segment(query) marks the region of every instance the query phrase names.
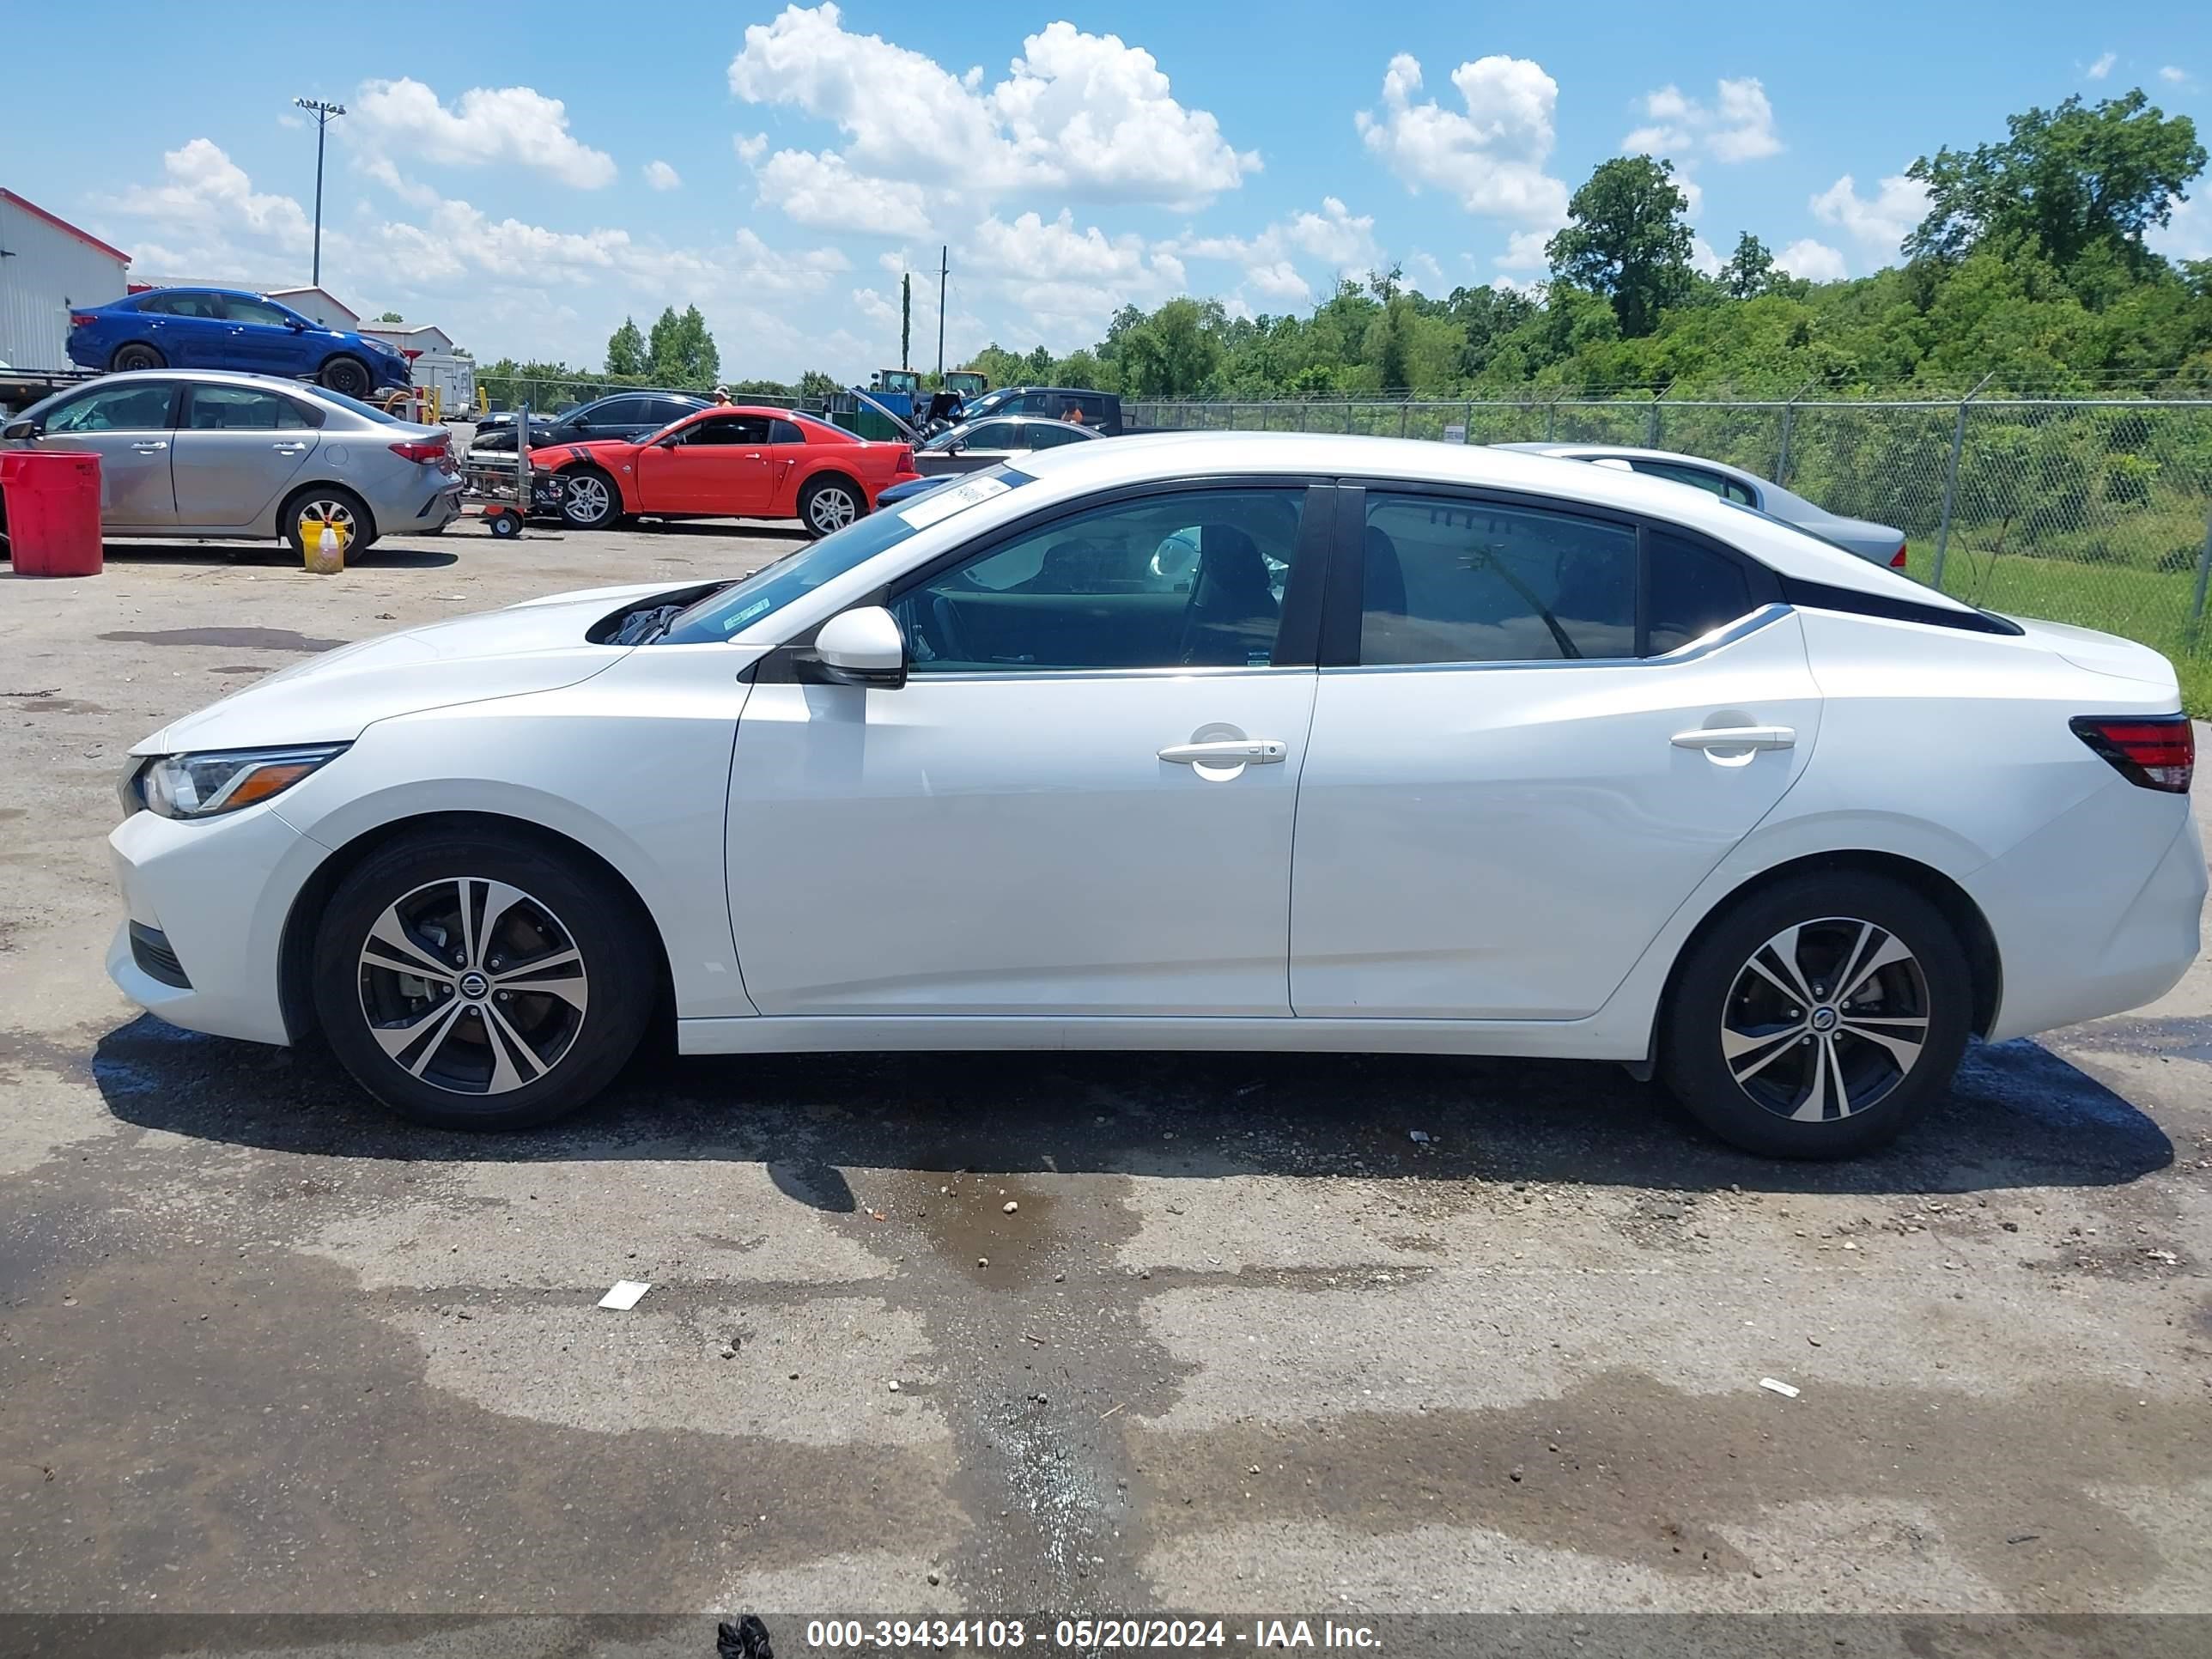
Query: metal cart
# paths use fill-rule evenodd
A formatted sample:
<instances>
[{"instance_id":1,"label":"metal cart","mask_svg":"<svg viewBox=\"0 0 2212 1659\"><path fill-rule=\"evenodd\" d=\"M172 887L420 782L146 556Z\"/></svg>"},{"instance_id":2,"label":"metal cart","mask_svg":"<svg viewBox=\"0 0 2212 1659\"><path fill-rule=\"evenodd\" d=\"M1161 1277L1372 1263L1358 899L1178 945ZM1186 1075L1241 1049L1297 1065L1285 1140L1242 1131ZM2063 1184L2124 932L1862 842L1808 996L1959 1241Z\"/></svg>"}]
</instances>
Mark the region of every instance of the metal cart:
<instances>
[{"instance_id":1,"label":"metal cart","mask_svg":"<svg viewBox=\"0 0 2212 1659\"><path fill-rule=\"evenodd\" d=\"M556 475L531 467L526 444L519 442L514 454L478 461L463 461L465 514L469 508L485 520L489 533L500 539L520 536L528 516L558 515L564 490ZM526 404L518 410L517 436L528 433Z\"/></svg>"}]
</instances>

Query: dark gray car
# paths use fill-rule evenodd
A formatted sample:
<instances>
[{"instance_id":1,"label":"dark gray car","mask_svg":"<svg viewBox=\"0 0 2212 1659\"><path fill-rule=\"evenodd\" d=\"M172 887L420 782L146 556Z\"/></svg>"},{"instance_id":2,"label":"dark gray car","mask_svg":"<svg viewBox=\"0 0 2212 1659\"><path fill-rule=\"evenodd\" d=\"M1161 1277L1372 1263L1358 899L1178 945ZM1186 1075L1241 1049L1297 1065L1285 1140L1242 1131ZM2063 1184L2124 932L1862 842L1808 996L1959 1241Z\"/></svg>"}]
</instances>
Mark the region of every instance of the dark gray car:
<instances>
[{"instance_id":1,"label":"dark gray car","mask_svg":"<svg viewBox=\"0 0 2212 1659\"><path fill-rule=\"evenodd\" d=\"M383 534L441 530L460 513L461 481L447 428L411 423L325 388L288 379L209 370L155 369L113 374L50 397L9 421L0 433L7 443L93 451L100 456L104 534L200 539L258 539L282 536L301 554L330 528L345 554L358 553Z\"/></svg>"},{"instance_id":2,"label":"dark gray car","mask_svg":"<svg viewBox=\"0 0 2212 1659\"><path fill-rule=\"evenodd\" d=\"M641 389L606 396L556 416L530 417L532 447L564 442L600 441L611 439L632 441L657 431L686 414L708 406L709 399L699 394ZM501 423L481 423L470 445L470 454L514 453L515 439L512 416Z\"/></svg>"}]
</instances>

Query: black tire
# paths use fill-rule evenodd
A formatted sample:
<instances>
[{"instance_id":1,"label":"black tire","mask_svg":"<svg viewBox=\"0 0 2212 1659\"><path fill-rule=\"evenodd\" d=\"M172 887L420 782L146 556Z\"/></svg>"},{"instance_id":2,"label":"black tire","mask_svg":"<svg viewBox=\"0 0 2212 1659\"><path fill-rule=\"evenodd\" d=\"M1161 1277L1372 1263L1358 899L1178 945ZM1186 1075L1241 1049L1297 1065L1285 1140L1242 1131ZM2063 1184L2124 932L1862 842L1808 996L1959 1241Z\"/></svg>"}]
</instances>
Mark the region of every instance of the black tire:
<instances>
[{"instance_id":1,"label":"black tire","mask_svg":"<svg viewBox=\"0 0 2212 1659\"><path fill-rule=\"evenodd\" d=\"M520 521L515 515L502 513L489 516L487 526L488 532L494 538L510 539L517 537L520 531Z\"/></svg>"},{"instance_id":2,"label":"black tire","mask_svg":"<svg viewBox=\"0 0 2212 1659\"><path fill-rule=\"evenodd\" d=\"M868 510L866 495L854 481L841 475L829 473L817 476L803 486L797 501L798 520L809 537L818 539L865 515Z\"/></svg>"},{"instance_id":3,"label":"black tire","mask_svg":"<svg viewBox=\"0 0 2212 1659\"><path fill-rule=\"evenodd\" d=\"M1745 1151L1773 1158L1824 1159L1850 1157L1888 1143L1947 1091L1970 1036L1973 996L1971 970L1962 943L1940 910L1911 888L1877 874L1814 872L1782 879L1741 899L1699 939L1681 963L1660 1027L1659 1075L1682 1105L1715 1135ZM1784 995L1785 981L1814 992L1808 1000ZM1788 938L1794 964L1776 945Z\"/></svg>"},{"instance_id":4,"label":"black tire","mask_svg":"<svg viewBox=\"0 0 2212 1659\"><path fill-rule=\"evenodd\" d=\"M563 487L561 497L561 515L564 522L575 528L591 530L607 528L616 524L623 516L622 499L617 482L601 468L586 465L562 473Z\"/></svg>"},{"instance_id":5,"label":"black tire","mask_svg":"<svg viewBox=\"0 0 2212 1659\"><path fill-rule=\"evenodd\" d=\"M340 485L312 484L295 491L280 511L278 526L295 559L304 559L311 534L319 539L321 524L330 522L341 538L344 556L349 561L358 558L374 544L380 533L367 504L357 494Z\"/></svg>"},{"instance_id":6,"label":"black tire","mask_svg":"<svg viewBox=\"0 0 2212 1659\"><path fill-rule=\"evenodd\" d=\"M110 368L114 373L160 368L167 366L165 358L160 351L150 345L141 343L129 343L117 349L111 357Z\"/></svg>"},{"instance_id":7,"label":"black tire","mask_svg":"<svg viewBox=\"0 0 2212 1659\"><path fill-rule=\"evenodd\" d=\"M368 367L356 357L340 355L326 360L317 376L322 386L344 396L365 401L372 390L373 380Z\"/></svg>"},{"instance_id":8,"label":"black tire","mask_svg":"<svg viewBox=\"0 0 2212 1659\"><path fill-rule=\"evenodd\" d=\"M318 1018L331 1047L359 1083L402 1116L432 1127L511 1130L549 1122L580 1108L603 1091L635 1052L653 1009L659 975L646 921L634 899L599 871L516 833L432 830L408 835L375 851L341 881L319 922L312 974ZM401 941L450 964L447 990L398 966L391 947L371 941L380 924L391 938L396 919ZM539 959L550 964L538 983L566 988L558 992L501 992L495 973L522 976ZM380 1040L376 1030L418 1031L410 1048L398 1035ZM489 939L471 953L468 941L489 925ZM492 908L500 885L520 896ZM555 960L573 949L574 973ZM465 889L472 911L466 923L459 913Z\"/></svg>"}]
</instances>

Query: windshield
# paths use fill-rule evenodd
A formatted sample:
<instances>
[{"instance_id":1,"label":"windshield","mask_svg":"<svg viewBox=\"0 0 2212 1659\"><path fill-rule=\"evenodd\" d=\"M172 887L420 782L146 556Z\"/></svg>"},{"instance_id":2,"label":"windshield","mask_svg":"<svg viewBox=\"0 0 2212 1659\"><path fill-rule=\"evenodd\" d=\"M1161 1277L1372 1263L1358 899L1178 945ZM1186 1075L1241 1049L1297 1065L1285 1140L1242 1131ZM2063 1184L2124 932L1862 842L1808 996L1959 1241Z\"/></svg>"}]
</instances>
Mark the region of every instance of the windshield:
<instances>
[{"instance_id":1,"label":"windshield","mask_svg":"<svg viewBox=\"0 0 2212 1659\"><path fill-rule=\"evenodd\" d=\"M875 512L765 567L741 580L713 592L671 619L659 642L681 644L720 642L937 522L1011 489L1033 481L1029 476L1002 465L973 474L958 484L932 491L908 505Z\"/></svg>"}]
</instances>

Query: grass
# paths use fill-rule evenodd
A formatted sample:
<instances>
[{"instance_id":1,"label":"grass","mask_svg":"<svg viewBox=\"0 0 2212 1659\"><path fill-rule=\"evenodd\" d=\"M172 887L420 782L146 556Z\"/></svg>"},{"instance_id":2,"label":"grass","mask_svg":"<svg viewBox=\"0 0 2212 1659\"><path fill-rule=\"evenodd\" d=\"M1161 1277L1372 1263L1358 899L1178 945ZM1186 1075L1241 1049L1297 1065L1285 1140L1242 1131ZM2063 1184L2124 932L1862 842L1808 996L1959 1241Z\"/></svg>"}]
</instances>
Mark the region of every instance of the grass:
<instances>
[{"instance_id":1,"label":"grass","mask_svg":"<svg viewBox=\"0 0 2212 1659\"><path fill-rule=\"evenodd\" d=\"M2194 572L2159 573L2115 563L2087 563L2014 554L1986 558L1954 544L1946 562L1944 592L1990 611L2095 629L2138 641L2160 652L2173 663L2180 681L2184 708L2195 718L2212 719L2212 616L2202 626L2191 627ZM1925 583L1933 576L1933 546L1915 544L1911 549L1909 574Z\"/></svg>"}]
</instances>

